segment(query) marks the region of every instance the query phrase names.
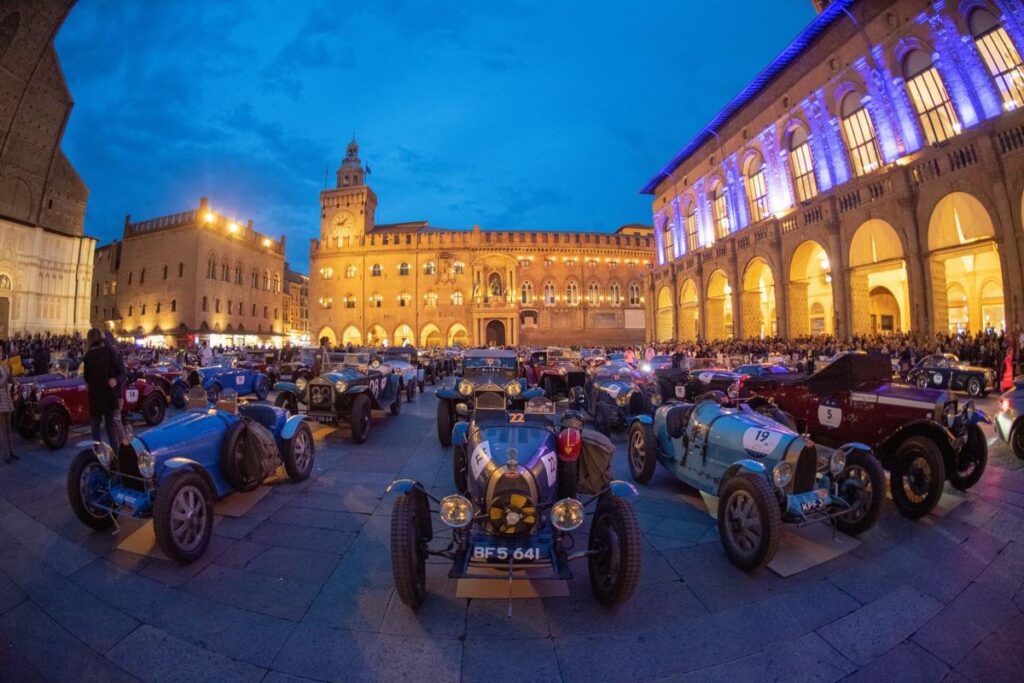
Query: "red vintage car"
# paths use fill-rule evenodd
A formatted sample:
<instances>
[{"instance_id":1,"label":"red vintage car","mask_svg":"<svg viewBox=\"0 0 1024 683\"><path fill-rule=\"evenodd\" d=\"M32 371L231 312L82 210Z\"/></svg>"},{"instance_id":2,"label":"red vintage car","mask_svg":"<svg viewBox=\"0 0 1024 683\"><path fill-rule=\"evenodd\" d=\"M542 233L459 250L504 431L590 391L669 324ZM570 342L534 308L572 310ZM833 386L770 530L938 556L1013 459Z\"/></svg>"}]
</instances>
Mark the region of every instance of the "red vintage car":
<instances>
[{"instance_id":1,"label":"red vintage car","mask_svg":"<svg viewBox=\"0 0 1024 683\"><path fill-rule=\"evenodd\" d=\"M148 366L139 366L133 369L129 369L129 378L141 378L159 387L174 407L181 409L186 408L188 401L188 392L190 388L187 379L190 368L183 368L175 362L167 361L160 361Z\"/></svg>"},{"instance_id":2,"label":"red vintage car","mask_svg":"<svg viewBox=\"0 0 1024 683\"><path fill-rule=\"evenodd\" d=\"M548 398L553 400L559 394L568 395L573 387L583 387L586 382L586 373L582 366L579 352L566 349L550 347L545 350L532 352L525 368L526 379L530 386L540 386Z\"/></svg>"},{"instance_id":3,"label":"red vintage car","mask_svg":"<svg viewBox=\"0 0 1024 683\"><path fill-rule=\"evenodd\" d=\"M71 427L89 424L89 404L87 387L84 379L77 377L36 384L23 385L19 408L18 431L24 438L31 439L39 432L46 446L57 451L66 444ZM126 421L130 414L137 413L151 426L163 421L166 409L167 398L159 387L142 379L135 379L127 383L122 390L122 416Z\"/></svg>"},{"instance_id":4,"label":"red vintage car","mask_svg":"<svg viewBox=\"0 0 1024 683\"><path fill-rule=\"evenodd\" d=\"M770 414L827 446L836 447L848 442L860 442L870 447L890 474L890 487L893 500L904 517L918 518L930 512L938 502L946 479L957 489L966 490L978 482L987 464L987 441L978 423L992 421L969 401L962 405L947 391L920 388L891 381L891 360L886 356L861 353L845 353L815 374L778 373L746 378L741 385L741 397L751 398L750 407Z\"/></svg>"}]
</instances>

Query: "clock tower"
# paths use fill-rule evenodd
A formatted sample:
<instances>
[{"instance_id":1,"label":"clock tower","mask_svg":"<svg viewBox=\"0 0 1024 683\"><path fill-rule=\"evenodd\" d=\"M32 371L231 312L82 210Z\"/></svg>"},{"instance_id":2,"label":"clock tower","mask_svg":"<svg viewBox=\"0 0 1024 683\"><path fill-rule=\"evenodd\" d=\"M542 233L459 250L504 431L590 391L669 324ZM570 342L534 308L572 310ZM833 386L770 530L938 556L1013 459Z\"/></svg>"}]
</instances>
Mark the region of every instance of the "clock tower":
<instances>
[{"instance_id":1,"label":"clock tower","mask_svg":"<svg viewBox=\"0 0 1024 683\"><path fill-rule=\"evenodd\" d=\"M322 191L320 195L321 211L321 242L327 247L343 247L350 242L352 238L357 238L373 230L377 198L372 189L365 184L365 172L358 155L358 144L353 136L352 141L348 144L345 157L336 173L336 187Z\"/></svg>"}]
</instances>

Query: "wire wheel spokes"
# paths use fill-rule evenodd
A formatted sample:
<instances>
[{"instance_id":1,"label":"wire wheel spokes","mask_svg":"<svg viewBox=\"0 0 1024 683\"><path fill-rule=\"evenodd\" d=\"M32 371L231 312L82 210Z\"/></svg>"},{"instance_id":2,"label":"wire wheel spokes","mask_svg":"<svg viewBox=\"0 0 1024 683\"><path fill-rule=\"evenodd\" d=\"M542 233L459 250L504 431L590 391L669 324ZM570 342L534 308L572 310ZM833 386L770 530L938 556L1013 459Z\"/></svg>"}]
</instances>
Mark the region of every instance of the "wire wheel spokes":
<instances>
[{"instance_id":1,"label":"wire wheel spokes","mask_svg":"<svg viewBox=\"0 0 1024 683\"><path fill-rule=\"evenodd\" d=\"M90 515L96 518L102 518L108 516L109 512L95 506L96 503L104 499L109 494L109 476L98 463L93 462L85 466L79 480L79 491L82 504Z\"/></svg>"},{"instance_id":2,"label":"wire wheel spokes","mask_svg":"<svg viewBox=\"0 0 1024 683\"><path fill-rule=\"evenodd\" d=\"M293 448L294 459L296 468L301 472L305 471L312 456L309 439L305 430L299 430L294 437Z\"/></svg>"},{"instance_id":3,"label":"wire wheel spokes","mask_svg":"<svg viewBox=\"0 0 1024 683\"><path fill-rule=\"evenodd\" d=\"M839 488L845 493L849 491L848 501L851 506L851 510L843 515L848 519L860 519L869 511L874 496L874 492L869 475L865 469L857 464L847 468L844 474L844 480Z\"/></svg>"},{"instance_id":4,"label":"wire wheel spokes","mask_svg":"<svg viewBox=\"0 0 1024 683\"><path fill-rule=\"evenodd\" d=\"M621 542L611 514L604 514L594 523L598 526L593 532L595 541L591 548L597 551L593 564L598 573L597 579L602 587L609 588L615 581L619 574L619 569L621 558Z\"/></svg>"},{"instance_id":5,"label":"wire wheel spokes","mask_svg":"<svg viewBox=\"0 0 1024 683\"><path fill-rule=\"evenodd\" d=\"M171 532L176 544L185 551L195 549L202 541L205 532L207 509L203 495L195 486L187 485L179 489L171 507Z\"/></svg>"},{"instance_id":6,"label":"wire wheel spokes","mask_svg":"<svg viewBox=\"0 0 1024 683\"><path fill-rule=\"evenodd\" d=\"M760 543L762 532L762 525L760 513L753 497L744 491L738 491L727 500L726 520L727 522L726 529L737 547L747 553L755 551Z\"/></svg>"},{"instance_id":7,"label":"wire wheel spokes","mask_svg":"<svg viewBox=\"0 0 1024 683\"><path fill-rule=\"evenodd\" d=\"M922 502L929 492L932 475L930 465L924 457L917 455L911 460L902 476L902 486L905 494L911 502L918 503Z\"/></svg>"},{"instance_id":8,"label":"wire wheel spokes","mask_svg":"<svg viewBox=\"0 0 1024 683\"><path fill-rule=\"evenodd\" d=\"M643 470L646 457L646 451L644 437L640 430L636 430L631 438L630 458L634 467L635 471L639 472Z\"/></svg>"}]
</instances>

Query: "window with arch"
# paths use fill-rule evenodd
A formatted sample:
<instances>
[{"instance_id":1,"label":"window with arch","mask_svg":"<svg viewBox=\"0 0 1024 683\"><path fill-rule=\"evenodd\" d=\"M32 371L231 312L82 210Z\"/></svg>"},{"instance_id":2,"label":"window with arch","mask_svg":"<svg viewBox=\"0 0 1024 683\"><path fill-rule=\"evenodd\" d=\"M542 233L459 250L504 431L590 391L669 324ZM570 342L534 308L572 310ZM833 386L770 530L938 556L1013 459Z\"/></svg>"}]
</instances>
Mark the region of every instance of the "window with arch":
<instances>
[{"instance_id":1,"label":"window with arch","mask_svg":"<svg viewBox=\"0 0 1024 683\"><path fill-rule=\"evenodd\" d=\"M629 284L628 295L628 302L630 306L638 306L642 303L641 298L641 290L639 282L632 282Z\"/></svg>"},{"instance_id":2,"label":"window with arch","mask_svg":"<svg viewBox=\"0 0 1024 683\"><path fill-rule=\"evenodd\" d=\"M371 277L381 277L382 273L382 266L378 263L374 263L371 267Z\"/></svg>"},{"instance_id":3,"label":"window with arch","mask_svg":"<svg viewBox=\"0 0 1024 683\"><path fill-rule=\"evenodd\" d=\"M609 286L609 302L613 305L621 305L622 301L621 285L617 282L612 282Z\"/></svg>"},{"instance_id":4,"label":"window with arch","mask_svg":"<svg viewBox=\"0 0 1024 683\"><path fill-rule=\"evenodd\" d=\"M566 284L565 299L566 304L572 306L578 306L580 302L580 293L578 284L574 281L570 281Z\"/></svg>"},{"instance_id":5,"label":"window with arch","mask_svg":"<svg viewBox=\"0 0 1024 683\"><path fill-rule=\"evenodd\" d=\"M591 282L588 287L587 294L587 304L590 306L598 306L600 299L600 285L596 282Z\"/></svg>"},{"instance_id":6,"label":"window with arch","mask_svg":"<svg viewBox=\"0 0 1024 683\"><path fill-rule=\"evenodd\" d=\"M663 261L667 263L673 260L675 256L673 235L674 231L674 225L670 219L666 218L663 224L662 234L663 252Z\"/></svg>"},{"instance_id":7,"label":"window with arch","mask_svg":"<svg viewBox=\"0 0 1024 683\"><path fill-rule=\"evenodd\" d=\"M354 309L356 306L356 298L352 294L348 294L344 299L345 308L350 309Z\"/></svg>"},{"instance_id":8,"label":"window with arch","mask_svg":"<svg viewBox=\"0 0 1024 683\"><path fill-rule=\"evenodd\" d=\"M230 266L226 260L222 262L221 269L221 280L225 282L230 282Z\"/></svg>"},{"instance_id":9,"label":"window with arch","mask_svg":"<svg viewBox=\"0 0 1024 683\"><path fill-rule=\"evenodd\" d=\"M803 126L799 126L791 132L789 141L790 163L796 189L798 201L803 202L808 201L818 194L818 190L814 173L813 159L809 145L808 132Z\"/></svg>"},{"instance_id":10,"label":"window with arch","mask_svg":"<svg viewBox=\"0 0 1024 683\"><path fill-rule=\"evenodd\" d=\"M177 311L176 310L176 299L172 299L170 303L170 309L172 313Z\"/></svg>"},{"instance_id":11,"label":"window with arch","mask_svg":"<svg viewBox=\"0 0 1024 683\"><path fill-rule=\"evenodd\" d=\"M270 280L269 271L264 270L263 275L263 291L269 291L270 285Z\"/></svg>"},{"instance_id":12,"label":"window with arch","mask_svg":"<svg viewBox=\"0 0 1024 683\"><path fill-rule=\"evenodd\" d=\"M133 272L129 271L128 275L128 279L127 283L129 286L132 285L133 276Z\"/></svg>"},{"instance_id":13,"label":"window with arch","mask_svg":"<svg viewBox=\"0 0 1024 683\"><path fill-rule=\"evenodd\" d=\"M410 265L406 262L401 262L398 269L400 276L408 276L410 273Z\"/></svg>"},{"instance_id":14,"label":"window with arch","mask_svg":"<svg viewBox=\"0 0 1024 683\"><path fill-rule=\"evenodd\" d=\"M243 285L243 268L240 262L235 267L235 284L239 285Z\"/></svg>"},{"instance_id":15,"label":"window with arch","mask_svg":"<svg viewBox=\"0 0 1024 683\"><path fill-rule=\"evenodd\" d=\"M699 247L699 243L698 226L695 207L692 201L685 211L684 216L684 225L685 237L687 248L687 252L691 252L695 250Z\"/></svg>"},{"instance_id":16,"label":"window with arch","mask_svg":"<svg viewBox=\"0 0 1024 683\"><path fill-rule=\"evenodd\" d=\"M168 270L169 270L167 265L164 265L162 271L162 279L164 280L168 279Z\"/></svg>"},{"instance_id":17,"label":"window with arch","mask_svg":"<svg viewBox=\"0 0 1024 683\"><path fill-rule=\"evenodd\" d=\"M872 172L880 166L880 154L876 139L874 127L867 109L863 103L863 96L856 92L850 92L845 95L840 105L842 125L850 155L853 162L855 174L859 176Z\"/></svg>"},{"instance_id":18,"label":"window with arch","mask_svg":"<svg viewBox=\"0 0 1024 683\"><path fill-rule=\"evenodd\" d=\"M465 264L460 261L453 262L452 271L453 274L458 275L464 274L465 268Z\"/></svg>"},{"instance_id":19,"label":"window with arch","mask_svg":"<svg viewBox=\"0 0 1024 683\"><path fill-rule=\"evenodd\" d=\"M273 277L273 281L272 292L275 293L280 293L280 275L276 272Z\"/></svg>"},{"instance_id":20,"label":"window with arch","mask_svg":"<svg viewBox=\"0 0 1024 683\"><path fill-rule=\"evenodd\" d=\"M332 267L327 266L320 269L320 275L323 280L328 280L333 278L334 270Z\"/></svg>"},{"instance_id":21,"label":"window with arch","mask_svg":"<svg viewBox=\"0 0 1024 683\"><path fill-rule=\"evenodd\" d=\"M532 304L534 299L534 289L532 283L526 280L521 286L521 304Z\"/></svg>"},{"instance_id":22,"label":"window with arch","mask_svg":"<svg viewBox=\"0 0 1024 683\"><path fill-rule=\"evenodd\" d=\"M178 278L183 277L184 269L184 263L180 261L178 269Z\"/></svg>"},{"instance_id":23,"label":"window with arch","mask_svg":"<svg viewBox=\"0 0 1024 683\"><path fill-rule=\"evenodd\" d=\"M755 154L748 159L744 175L745 177L747 195L749 200L750 222L753 224L765 219L770 213L765 178L763 157L759 154Z\"/></svg>"},{"instance_id":24,"label":"window with arch","mask_svg":"<svg viewBox=\"0 0 1024 683\"><path fill-rule=\"evenodd\" d=\"M712 193L712 208L714 223L715 240L728 236L730 229L730 224L727 189L724 182L718 182Z\"/></svg>"},{"instance_id":25,"label":"window with arch","mask_svg":"<svg viewBox=\"0 0 1024 683\"><path fill-rule=\"evenodd\" d=\"M438 300L438 294L433 291L429 291L424 295L425 305L432 308L437 306Z\"/></svg>"},{"instance_id":26,"label":"window with arch","mask_svg":"<svg viewBox=\"0 0 1024 683\"><path fill-rule=\"evenodd\" d=\"M219 298L215 299L215 313L220 313L221 311L221 301Z\"/></svg>"},{"instance_id":27,"label":"window with arch","mask_svg":"<svg viewBox=\"0 0 1024 683\"><path fill-rule=\"evenodd\" d=\"M133 306L131 305L129 305L128 310L128 316L131 317L133 316Z\"/></svg>"},{"instance_id":28,"label":"window with arch","mask_svg":"<svg viewBox=\"0 0 1024 683\"><path fill-rule=\"evenodd\" d=\"M903 61L903 71L907 88L925 134L928 144L940 143L960 132L960 123L940 75L934 66L931 55L922 49L914 49L906 55Z\"/></svg>"},{"instance_id":29,"label":"window with arch","mask_svg":"<svg viewBox=\"0 0 1024 683\"><path fill-rule=\"evenodd\" d=\"M258 270L254 269L252 272L251 283L252 288L259 289L259 275Z\"/></svg>"},{"instance_id":30,"label":"window with arch","mask_svg":"<svg viewBox=\"0 0 1024 683\"><path fill-rule=\"evenodd\" d=\"M460 291L456 291L452 293L451 298L452 304L457 305L463 305L464 301L464 294Z\"/></svg>"},{"instance_id":31,"label":"window with arch","mask_svg":"<svg viewBox=\"0 0 1024 683\"><path fill-rule=\"evenodd\" d=\"M975 8L968 18L970 32L990 74L996 82L1006 110L1013 110L1024 105L1024 69L1019 52L1004 28L989 10L982 8Z\"/></svg>"},{"instance_id":32,"label":"window with arch","mask_svg":"<svg viewBox=\"0 0 1024 683\"><path fill-rule=\"evenodd\" d=\"M351 264L346 267L345 273L345 277L349 279L357 277L357 268L355 264Z\"/></svg>"},{"instance_id":33,"label":"window with arch","mask_svg":"<svg viewBox=\"0 0 1024 683\"><path fill-rule=\"evenodd\" d=\"M549 281L544 284L543 291L543 301L546 306L552 306L556 304L557 300L556 288L554 282Z\"/></svg>"},{"instance_id":34,"label":"window with arch","mask_svg":"<svg viewBox=\"0 0 1024 683\"><path fill-rule=\"evenodd\" d=\"M207 313L208 309L208 299L205 295L202 298L202 311Z\"/></svg>"},{"instance_id":35,"label":"window with arch","mask_svg":"<svg viewBox=\"0 0 1024 683\"><path fill-rule=\"evenodd\" d=\"M216 279L216 262L215 257L211 255L208 257L207 270L207 279Z\"/></svg>"},{"instance_id":36,"label":"window with arch","mask_svg":"<svg viewBox=\"0 0 1024 683\"><path fill-rule=\"evenodd\" d=\"M425 275L436 275L437 269L436 263L433 261L427 261L423 266L423 271Z\"/></svg>"},{"instance_id":37,"label":"window with arch","mask_svg":"<svg viewBox=\"0 0 1024 683\"><path fill-rule=\"evenodd\" d=\"M146 304L142 304L141 307L141 312L140 314L144 316L146 313Z\"/></svg>"},{"instance_id":38,"label":"window with arch","mask_svg":"<svg viewBox=\"0 0 1024 683\"><path fill-rule=\"evenodd\" d=\"M399 307L407 307L410 305L411 297L408 293L403 292L397 296Z\"/></svg>"}]
</instances>

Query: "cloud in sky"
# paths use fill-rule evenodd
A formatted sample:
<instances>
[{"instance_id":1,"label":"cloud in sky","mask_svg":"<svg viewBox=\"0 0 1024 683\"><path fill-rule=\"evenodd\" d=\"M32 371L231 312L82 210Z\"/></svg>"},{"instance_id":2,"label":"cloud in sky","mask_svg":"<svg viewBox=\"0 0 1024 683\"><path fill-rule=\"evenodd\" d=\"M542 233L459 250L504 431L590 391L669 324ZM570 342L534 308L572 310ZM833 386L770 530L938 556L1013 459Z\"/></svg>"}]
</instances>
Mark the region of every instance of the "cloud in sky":
<instances>
[{"instance_id":1,"label":"cloud in sky","mask_svg":"<svg viewBox=\"0 0 1024 683\"><path fill-rule=\"evenodd\" d=\"M814 17L808 0L735 0L727 5L696 0L670 0L631 4L604 0L551 2L516 0L488 3L369 0L363 2L256 0L245 2L91 0L77 4L57 38L57 47L76 103L63 146L91 189L86 231L104 241L119 237L125 213L140 219L188 209L206 195L217 208L242 220L252 218L261 232L288 235L288 258L302 270L308 266L308 240L319 232L318 192L332 177L354 132L379 200L378 221L426 220L445 227L611 230L625 223L650 221L650 202L637 190Z\"/></svg>"}]
</instances>

